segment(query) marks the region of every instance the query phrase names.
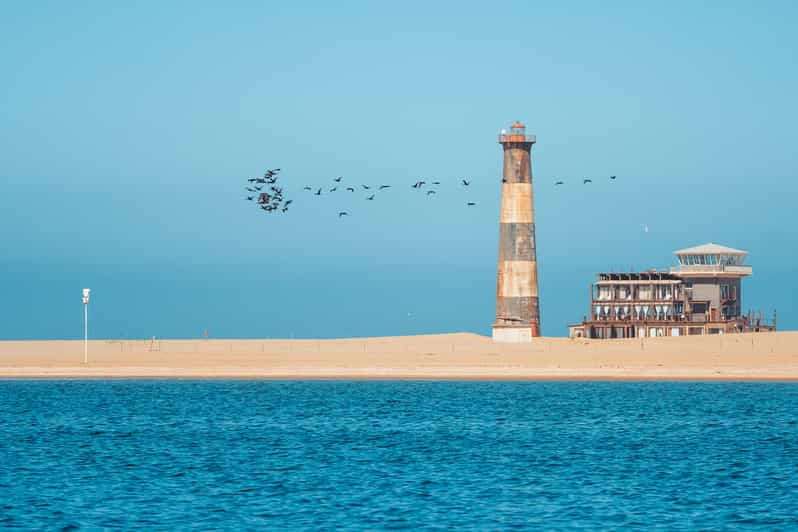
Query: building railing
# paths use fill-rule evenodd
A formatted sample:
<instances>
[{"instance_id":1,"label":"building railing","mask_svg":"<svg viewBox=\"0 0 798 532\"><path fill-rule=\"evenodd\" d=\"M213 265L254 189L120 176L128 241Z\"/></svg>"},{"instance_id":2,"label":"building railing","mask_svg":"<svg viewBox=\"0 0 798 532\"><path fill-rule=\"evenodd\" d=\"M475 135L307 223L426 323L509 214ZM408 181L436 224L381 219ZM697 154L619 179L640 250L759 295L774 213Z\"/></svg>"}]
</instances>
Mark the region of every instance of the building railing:
<instances>
[{"instance_id":1,"label":"building railing","mask_svg":"<svg viewBox=\"0 0 798 532\"><path fill-rule=\"evenodd\" d=\"M670 268L670 273L674 274L693 273L731 273L735 274L748 275L752 274L752 267L749 265L718 265L681 265Z\"/></svg>"},{"instance_id":2,"label":"building railing","mask_svg":"<svg viewBox=\"0 0 798 532\"><path fill-rule=\"evenodd\" d=\"M536 143L536 135L532 134L518 134L507 133L503 134L498 134L498 143L511 142L519 142Z\"/></svg>"}]
</instances>

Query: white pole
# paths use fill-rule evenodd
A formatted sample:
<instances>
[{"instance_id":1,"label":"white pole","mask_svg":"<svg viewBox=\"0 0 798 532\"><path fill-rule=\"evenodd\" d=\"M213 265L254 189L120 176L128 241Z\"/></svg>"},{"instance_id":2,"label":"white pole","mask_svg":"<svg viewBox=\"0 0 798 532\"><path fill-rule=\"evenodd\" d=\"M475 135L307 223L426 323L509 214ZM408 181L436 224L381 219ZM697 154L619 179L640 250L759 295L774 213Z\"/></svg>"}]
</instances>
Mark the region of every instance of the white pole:
<instances>
[{"instance_id":1,"label":"white pole","mask_svg":"<svg viewBox=\"0 0 798 532\"><path fill-rule=\"evenodd\" d=\"M84 305L84 364L88 364L88 311L87 313L88 306L87 301Z\"/></svg>"},{"instance_id":2,"label":"white pole","mask_svg":"<svg viewBox=\"0 0 798 532\"><path fill-rule=\"evenodd\" d=\"M83 292L83 297L82 301L84 305L84 364L88 364L88 305L90 297L90 288L84 288L82 292Z\"/></svg>"}]
</instances>

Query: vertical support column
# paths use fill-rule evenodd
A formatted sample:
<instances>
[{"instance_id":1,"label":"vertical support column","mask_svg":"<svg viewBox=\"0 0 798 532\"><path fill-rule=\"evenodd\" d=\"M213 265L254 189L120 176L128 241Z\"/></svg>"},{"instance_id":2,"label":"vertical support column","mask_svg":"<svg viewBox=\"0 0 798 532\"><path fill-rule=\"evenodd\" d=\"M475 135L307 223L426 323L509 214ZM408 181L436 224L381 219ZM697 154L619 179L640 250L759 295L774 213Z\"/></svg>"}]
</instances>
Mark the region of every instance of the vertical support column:
<instances>
[{"instance_id":1,"label":"vertical support column","mask_svg":"<svg viewBox=\"0 0 798 532\"><path fill-rule=\"evenodd\" d=\"M520 343L529 342L532 338L540 336L540 323L534 213L531 159L531 148L535 141L535 136L525 134L525 128L520 122L512 125L510 134L502 134L499 139L504 151L497 282L496 319L493 329L493 341Z\"/></svg>"}]
</instances>

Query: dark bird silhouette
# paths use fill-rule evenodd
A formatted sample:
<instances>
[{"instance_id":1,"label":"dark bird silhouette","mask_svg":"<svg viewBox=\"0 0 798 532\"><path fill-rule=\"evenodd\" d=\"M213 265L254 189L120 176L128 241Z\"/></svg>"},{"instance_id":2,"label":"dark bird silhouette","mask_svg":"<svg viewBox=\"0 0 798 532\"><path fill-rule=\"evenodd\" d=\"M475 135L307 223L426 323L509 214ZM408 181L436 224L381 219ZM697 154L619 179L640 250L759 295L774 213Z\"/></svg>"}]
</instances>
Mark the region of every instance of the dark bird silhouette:
<instances>
[{"instance_id":1,"label":"dark bird silhouette","mask_svg":"<svg viewBox=\"0 0 798 532\"><path fill-rule=\"evenodd\" d=\"M270 194L262 193L259 195L258 202L259 204L264 205L268 203L271 198Z\"/></svg>"},{"instance_id":2,"label":"dark bird silhouette","mask_svg":"<svg viewBox=\"0 0 798 532\"><path fill-rule=\"evenodd\" d=\"M583 184L592 183L592 179L586 178L583 179Z\"/></svg>"},{"instance_id":3,"label":"dark bird silhouette","mask_svg":"<svg viewBox=\"0 0 798 532\"><path fill-rule=\"evenodd\" d=\"M335 192L337 189L337 187L333 187L328 191L331 192Z\"/></svg>"},{"instance_id":4,"label":"dark bird silhouette","mask_svg":"<svg viewBox=\"0 0 798 532\"><path fill-rule=\"evenodd\" d=\"M555 184L555 186L563 185L564 183L564 181L556 181Z\"/></svg>"},{"instance_id":5,"label":"dark bird silhouette","mask_svg":"<svg viewBox=\"0 0 798 532\"><path fill-rule=\"evenodd\" d=\"M470 206L474 206L477 204L474 202L468 202L467 205Z\"/></svg>"},{"instance_id":6,"label":"dark bird silhouette","mask_svg":"<svg viewBox=\"0 0 798 532\"><path fill-rule=\"evenodd\" d=\"M250 178L246 180L251 183L253 182L256 182L259 178Z\"/></svg>"},{"instance_id":7,"label":"dark bird silhouette","mask_svg":"<svg viewBox=\"0 0 798 532\"><path fill-rule=\"evenodd\" d=\"M281 210L281 212L286 213L288 211L288 207L283 207Z\"/></svg>"},{"instance_id":8,"label":"dark bird silhouette","mask_svg":"<svg viewBox=\"0 0 798 532\"><path fill-rule=\"evenodd\" d=\"M616 178L616 176L614 175L610 176L609 175L610 180L615 180Z\"/></svg>"},{"instance_id":9,"label":"dark bird silhouette","mask_svg":"<svg viewBox=\"0 0 798 532\"><path fill-rule=\"evenodd\" d=\"M370 200L374 200L375 195L373 194L369 196L365 199Z\"/></svg>"},{"instance_id":10,"label":"dark bird silhouette","mask_svg":"<svg viewBox=\"0 0 798 532\"><path fill-rule=\"evenodd\" d=\"M462 179L462 183L464 186L468 186L472 183L471 182L465 179Z\"/></svg>"},{"instance_id":11,"label":"dark bird silhouette","mask_svg":"<svg viewBox=\"0 0 798 532\"><path fill-rule=\"evenodd\" d=\"M250 201L252 201L254 198L254 196L247 196L247 200Z\"/></svg>"},{"instance_id":12,"label":"dark bird silhouette","mask_svg":"<svg viewBox=\"0 0 798 532\"><path fill-rule=\"evenodd\" d=\"M434 190L428 190L426 193L426 195L431 195L436 194L436 191Z\"/></svg>"},{"instance_id":13,"label":"dark bird silhouette","mask_svg":"<svg viewBox=\"0 0 798 532\"><path fill-rule=\"evenodd\" d=\"M412 188L420 189L426 182L424 181L417 181L416 183L412 185Z\"/></svg>"},{"instance_id":14,"label":"dark bird silhouette","mask_svg":"<svg viewBox=\"0 0 798 532\"><path fill-rule=\"evenodd\" d=\"M305 186L304 188L303 186L303 190L311 191L313 189L309 186Z\"/></svg>"},{"instance_id":15,"label":"dark bird silhouette","mask_svg":"<svg viewBox=\"0 0 798 532\"><path fill-rule=\"evenodd\" d=\"M246 190L250 192L258 192L258 190L254 188L248 187L246 187Z\"/></svg>"},{"instance_id":16,"label":"dark bird silhouette","mask_svg":"<svg viewBox=\"0 0 798 532\"><path fill-rule=\"evenodd\" d=\"M338 183L342 180L342 176L340 176L336 178L333 180Z\"/></svg>"},{"instance_id":17,"label":"dark bird silhouette","mask_svg":"<svg viewBox=\"0 0 798 532\"><path fill-rule=\"evenodd\" d=\"M370 188L370 186L366 185L360 185L364 188L362 189L369 190Z\"/></svg>"},{"instance_id":18,"label":"dark bird silhouette","mask_svg":"<svg viewBox=\"0 0 798 532\"><path fill-rule=\"evenodd\" d=\"M388 189L386 188L391 188L391 185L380 185L379 188L379 190Z\"/></svg>"},{"instance_id":19,"label":"dark bird silhouette","mask_svg":"<svg viewBox=\"0 0 798 532\"><path fill-rule=\"evenodd\" d=\"M340 211L342 212L338 212L338 217L340 218L348 215L348 212L344 211Z\"/></svg>"},{"instance_id":20,"label":"dark bird silhouette","mask_svg":"<svg viewBox=\"0 0 798 532\"><path fill-rule=\"evenodd\" d=\"M435 185L439 185L442 183L438 181L434 181L430 184Z\"/></svg>"},{"instance_id":21,"label":"dark bird silhouette","mask_svg":"<svg viewBox=\"0 0 798 532\"><path fill-rule=\"evenodd\" d=\"M287 209L287 206L291 204L294 201L292 200L287 200L284 204L284 205Z\"/></svg>"},{"instance_id":22,"label":"dark bird silhouette","mask_svg":"<svg viewBox=\"0 0 798 532\"><path fill-rule=\"evenodd\" d=\"M263 188L262 184L261 186L255 186L254 188L259 191L261 191Z\"/></svg>"},{"instance_id":23,"label":"dark bird silhouette","mask_svg":"<svg viewBox=\"0 0 798 532\"><path fill-rule=\"evenodd\" d=\"M347 187L346 190L350 192L354 192L356 190L352 187Z\"/></svg>"},{"instance_id":24,"label":"dark bird silhouette","mask_svg":"<svg viewBox=\"0 0 798 532\"><path fill-rule=\"evenodd\" d=\"M320 188L313 194L319 196L321 195L321 188Z\"/></svg>"}]
</instances>

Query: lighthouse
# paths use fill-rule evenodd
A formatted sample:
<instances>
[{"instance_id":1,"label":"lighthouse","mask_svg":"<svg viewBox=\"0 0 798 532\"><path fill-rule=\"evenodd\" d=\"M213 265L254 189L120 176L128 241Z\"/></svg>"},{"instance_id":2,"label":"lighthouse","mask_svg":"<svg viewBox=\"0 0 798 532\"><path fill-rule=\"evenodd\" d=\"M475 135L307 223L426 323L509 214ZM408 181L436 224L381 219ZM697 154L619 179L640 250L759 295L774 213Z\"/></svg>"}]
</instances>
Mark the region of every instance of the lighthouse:
<instances>
[{"instance_id":1,"label":"lighthouse","mask_svg":"<svg viewBox=\"0 0 798 532\"><path fill-rule=\"evenodd\" d=\"M508 130L501 130L498 140L503 149L503 168L496 303L496 318L492 332L494 342L517 343L527 343L540 335L540 320L532 180L531 149L536 140L535 135L527 134L525 126L517 121Z\"/></svg>"}]
</instances>

